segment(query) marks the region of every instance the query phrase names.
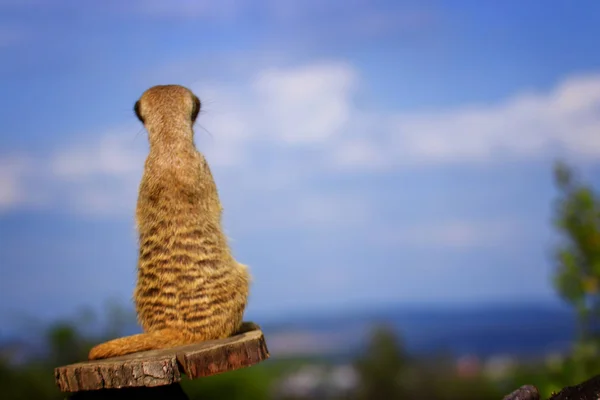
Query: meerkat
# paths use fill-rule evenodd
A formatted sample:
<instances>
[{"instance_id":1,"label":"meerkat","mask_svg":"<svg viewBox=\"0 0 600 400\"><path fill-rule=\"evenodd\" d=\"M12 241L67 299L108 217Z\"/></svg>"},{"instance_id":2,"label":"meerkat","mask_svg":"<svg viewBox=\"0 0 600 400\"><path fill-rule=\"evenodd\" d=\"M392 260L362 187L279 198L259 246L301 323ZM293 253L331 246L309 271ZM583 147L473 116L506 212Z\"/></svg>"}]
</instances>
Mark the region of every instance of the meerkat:
<instances>
[{"instance_id":1,"label":"meerkat","mask_svg":"<svg viewBox=\"0 0 600 400\"><path fill-rule=\"evenodd\" d=\"M95 346L89 353L89 360L119 356L136 352L163 348L228 337L258 327L250 322L242 322L248 296L251 278L247 266L236 261L232 255L221 225L222 208L215 183L207 161L195 146L193 126L201 108L200 99L186 88L178 85L159 85L146 90L135 104L134 113L147 130L150 148L144 167L136 209L136 225L139 238L139 251L137 269L137 282L133 296L139 323L144 333L115 339Z\"/></svg>"}]
</instances>

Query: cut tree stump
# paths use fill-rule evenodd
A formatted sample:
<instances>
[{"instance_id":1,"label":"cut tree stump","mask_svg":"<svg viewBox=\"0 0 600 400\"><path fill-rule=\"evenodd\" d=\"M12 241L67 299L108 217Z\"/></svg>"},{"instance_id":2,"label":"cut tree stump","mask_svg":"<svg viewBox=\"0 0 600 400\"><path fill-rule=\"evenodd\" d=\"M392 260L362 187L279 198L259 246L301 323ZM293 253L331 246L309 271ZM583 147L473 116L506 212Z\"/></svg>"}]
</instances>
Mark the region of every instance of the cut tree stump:
<instances>
[{"instance_id":1,"label":"cut tree stump","mask_svg":"<svg viewBox=\"0 0 600 400\"><path fill-rule=\"evenodd\" d=\"M163 398L187 398L178 383L184 374L190 379L209 376L250 366L270 358L263 332L258 328L226 339L204 342L166 349L141 352L119 357L78 363L56 368L55 373L56 383L62 392L77 393L72 398L129 398L141 396L147 399L156 396Z\"/></svg>"}]
</instances>

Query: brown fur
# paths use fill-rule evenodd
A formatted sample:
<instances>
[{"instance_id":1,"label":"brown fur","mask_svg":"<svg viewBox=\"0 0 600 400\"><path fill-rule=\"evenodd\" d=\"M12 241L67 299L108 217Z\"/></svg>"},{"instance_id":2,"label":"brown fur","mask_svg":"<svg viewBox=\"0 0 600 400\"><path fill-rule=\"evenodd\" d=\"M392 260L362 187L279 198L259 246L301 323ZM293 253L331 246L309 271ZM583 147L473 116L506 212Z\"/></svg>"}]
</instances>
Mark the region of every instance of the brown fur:
<instances>
[{"instance_id":1,"label":"brown fur","mask_svg":"<svg viewBox=\"0 0 600 400\"><path fill-rule=\"evenodd\" d=\"M111 340L94 347L89 354L89 360L118 356L135 352L169 347L201 341L224 338L248 328L241 325L248 297L250 276L246 266L235 261L221 227L221 205L216 186L205 158L196 148L193 141L193 125L200 109L200 100L188 89L174 84L149 88L135 104L135 112L149 134L150 151L145 163L144 174L140 185L136 216L139 239L138 281L133 295L139 322L145 333Z\"/></svg>"}]
</instances>

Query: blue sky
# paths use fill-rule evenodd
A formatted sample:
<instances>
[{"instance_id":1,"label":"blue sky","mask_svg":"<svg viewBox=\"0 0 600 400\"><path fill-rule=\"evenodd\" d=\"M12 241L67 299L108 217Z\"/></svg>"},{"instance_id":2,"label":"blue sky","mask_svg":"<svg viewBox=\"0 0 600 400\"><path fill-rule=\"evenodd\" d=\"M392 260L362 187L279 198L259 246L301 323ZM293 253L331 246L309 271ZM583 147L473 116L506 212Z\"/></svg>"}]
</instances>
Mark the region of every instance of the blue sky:
<instances>
[{"instance_id":1,"label":"blue sky","mask_svg":"<svg viewBox=\"0 0 600 400\"><path fill-rule=\"evenodd\" d=\"M0 0L0 119L2 123L0 143L0 326L15 326L22 316L49 319L70 315L83 306L99 308L111 297L128 306L135 281L136 243L132 212L147 146L145 133L131 110L140 93L154 84L178 83L190 87L202 99L204 107L196 127L196 142L211 164L225 208L224 224L236 256L251 267L254 279L248 314L257 316L370 307L386 304L471 304L485 302L555 302L550 280L552 161L559 156L574 164L595 185L600 167L600 52L596 51L600 28L600 2L580 1L577 5L556 1L339 1L230 0L218 2L140 0L95 2L23 0Z\"/></svg>"}]
</instances>

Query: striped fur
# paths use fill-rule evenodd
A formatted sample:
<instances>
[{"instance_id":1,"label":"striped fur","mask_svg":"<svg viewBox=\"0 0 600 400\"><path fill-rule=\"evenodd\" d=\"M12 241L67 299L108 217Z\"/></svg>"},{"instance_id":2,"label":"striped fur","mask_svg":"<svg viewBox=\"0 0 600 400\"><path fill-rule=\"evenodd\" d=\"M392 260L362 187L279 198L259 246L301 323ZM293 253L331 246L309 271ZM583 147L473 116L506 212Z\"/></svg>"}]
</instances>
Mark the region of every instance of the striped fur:
<instances>
[{"instance_id":1,"label":"striped fur","mask_svg":"<svg viewBox=\"0 0 600 400\"><path fill-rule=\"evenodd\" d=\"M144 124L148 133L150 148L139 190L136 218L139 241L138 274L134 297L138 319L145 333L113 340L94 347L89 354L89 359L107 358L139 351L155 349L208 340L226 338L242 329L242 319L248 298L250 277L247 267L237 262L232 255L221 226L221 205L214 180L205 158L197 150L193 141L193 124L200 109L200 100L188 89L175 85L154 86L145 92L135 106L136 115Z\"/></svg>"}]
</instances>

